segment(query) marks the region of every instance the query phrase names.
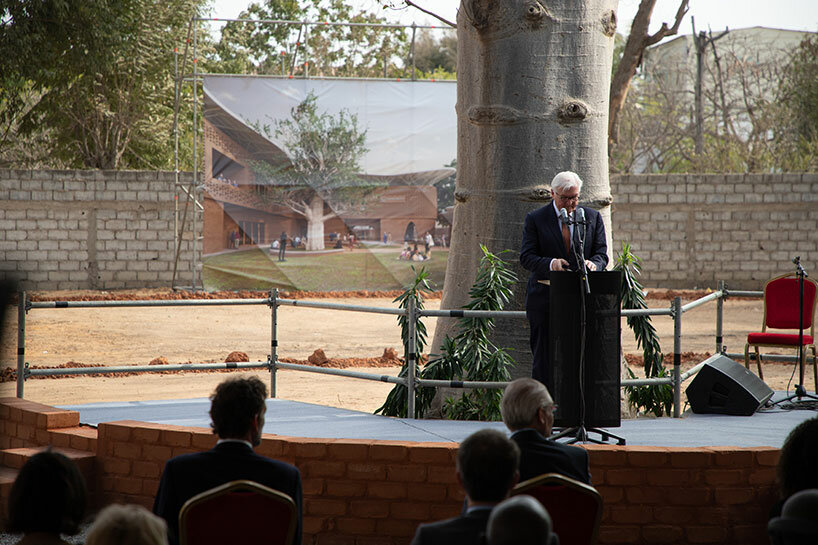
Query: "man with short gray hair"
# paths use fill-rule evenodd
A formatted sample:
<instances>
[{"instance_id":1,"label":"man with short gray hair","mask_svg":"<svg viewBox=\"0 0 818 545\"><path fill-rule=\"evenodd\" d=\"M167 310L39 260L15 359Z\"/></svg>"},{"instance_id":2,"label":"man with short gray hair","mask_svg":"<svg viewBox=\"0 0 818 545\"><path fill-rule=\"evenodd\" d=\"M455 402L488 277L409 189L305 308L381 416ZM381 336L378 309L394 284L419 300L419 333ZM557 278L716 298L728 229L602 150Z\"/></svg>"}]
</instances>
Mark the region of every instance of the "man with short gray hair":
<instances>
[{"instance_id":1,"label":"man with short gray hair","mask_svg":"<svg viewBox=\"0 0 818 545\"><path fill-rule=\"evenodd\" d=\"M585 449L568 445L549 439L553 425L556 405L546 387L538 381L530 378L521 378L511 382L506 388L501 403L502 418L508 429L512 432L511 439L520 447L520 479L524 481L545 473L557 473L587 484L591 484L588 453Z\"/></svg>"},{"instance_id":2,"label":"man with short gray hair","mask_svg":"<svg viewBox=\"0 0 818 545\"><path fill-rule=\"evenodd\" d=\"M580 233L584 233L584 253L582 257L588 271L603 271L608 263L605 229L601 216L595 209L578 205L582 181L575 172L565 171L555 175L552 181L552 203L526 214L520 253L520 263L530 274L527 286L526 301L526 313L530 326L530 342L533 358L532 377L552 388L549 366L549 343L550 271L578 271L580 267L576 257ZM559 218L563 208L569 223L562 223ZM585 219L584 225L572 223L583 215ZM581 213L574 215L578 208Z\"/></svg>"}]
</instances>

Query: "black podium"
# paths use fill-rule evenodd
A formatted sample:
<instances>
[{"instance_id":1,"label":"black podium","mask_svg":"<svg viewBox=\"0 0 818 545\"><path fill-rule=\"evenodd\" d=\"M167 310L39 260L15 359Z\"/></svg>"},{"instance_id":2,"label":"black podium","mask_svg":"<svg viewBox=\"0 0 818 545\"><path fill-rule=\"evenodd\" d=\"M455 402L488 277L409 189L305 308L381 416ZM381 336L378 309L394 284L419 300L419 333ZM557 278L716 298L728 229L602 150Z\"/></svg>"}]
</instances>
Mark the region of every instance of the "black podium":
<instances>
[{"instance_id":1,"label":"black podium","mask_svg":"<svg viewBox=\"0 0 818 545\"><path fill-rule=\"evenodd\" d=\"M566 428L581 426L586 428L617 427L621 425L620 404L621 286L621 273L617 271L589 272L590 293L584 295L585 307L585 337L584 370L580 369L581 347L581 303L583 295L579 290L584 289L578 272L554 272L550 274L549 372L553 389L552 394L560 409L555 414L555 426Z\"/></svg>"}]
</instances>

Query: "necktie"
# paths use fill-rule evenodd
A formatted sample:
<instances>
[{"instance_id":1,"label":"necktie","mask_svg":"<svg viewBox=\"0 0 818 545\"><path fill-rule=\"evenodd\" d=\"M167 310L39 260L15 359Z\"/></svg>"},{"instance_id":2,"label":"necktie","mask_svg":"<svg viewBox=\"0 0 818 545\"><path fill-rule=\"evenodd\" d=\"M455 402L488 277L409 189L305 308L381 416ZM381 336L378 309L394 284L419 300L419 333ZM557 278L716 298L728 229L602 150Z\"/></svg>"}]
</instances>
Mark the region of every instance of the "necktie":
<instances>
[{"instance_id":1,"label":"necktie","mask_svg":"<svg viewBox=\"0 0 818 545\"><path fill-rule=\"evenodd\" d=\"M570 253L570 230L568 224L562 224L562 235L566 251L566 253Z\"/></svg>"}]
</instances>

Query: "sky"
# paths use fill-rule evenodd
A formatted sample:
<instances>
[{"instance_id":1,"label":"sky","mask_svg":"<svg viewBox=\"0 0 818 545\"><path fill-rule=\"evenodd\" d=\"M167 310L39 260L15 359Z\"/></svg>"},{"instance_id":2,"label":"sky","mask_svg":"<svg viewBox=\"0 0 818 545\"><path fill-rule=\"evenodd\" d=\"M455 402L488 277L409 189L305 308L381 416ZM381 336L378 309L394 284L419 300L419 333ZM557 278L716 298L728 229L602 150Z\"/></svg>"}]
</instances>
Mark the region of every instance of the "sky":
<instances>
[{"instance_id":1,"label":"sky","mask_svg":"<svg viewBox=\"0 0 818 545\"><path fill-rule=\"evenodd\" d=\"M709 27L715 32L728 27L733 29L757 26L818 32L818 0L690 0L688 12L680 28L680 34L691 34L690 16L694 16L697 30L705 30ZM377 0L349 0L356 6L380 13L391 20L407 24L440 24L438 21L412 8L397 10L384 9ZM415 3L453 22L461 0L414 0ZM652 19L651 32L657 30L663 22L672 23L680 0L657 0ZM249 4L251 0L213 0L213 17L235 18ZM620 0L618 9L619 23L618 31L626 35L640 0ZM401 4L400 0L392 0L392 4Z\"/></svg>"}]
</instances>

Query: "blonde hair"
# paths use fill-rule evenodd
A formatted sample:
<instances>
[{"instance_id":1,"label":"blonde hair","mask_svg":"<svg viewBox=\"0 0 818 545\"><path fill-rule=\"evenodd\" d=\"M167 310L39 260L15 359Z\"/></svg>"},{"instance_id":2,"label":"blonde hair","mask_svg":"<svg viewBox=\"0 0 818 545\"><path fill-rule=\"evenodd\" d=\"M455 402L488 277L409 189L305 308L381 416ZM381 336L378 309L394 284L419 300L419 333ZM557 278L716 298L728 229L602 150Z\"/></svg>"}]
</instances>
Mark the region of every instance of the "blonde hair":
<instances>
[{"instance_id":1,"label":"blonde hair","mask_svg":"<svg viewBox=\"0 0 818 545\"><path fill-rule=\"evenodd\" d=\"M166 522L143 507L138 505L123 505L115 504L104 508L97 516L87 535L86 545L168 545L167 530Z\"/></svg>"}]
</instances>

